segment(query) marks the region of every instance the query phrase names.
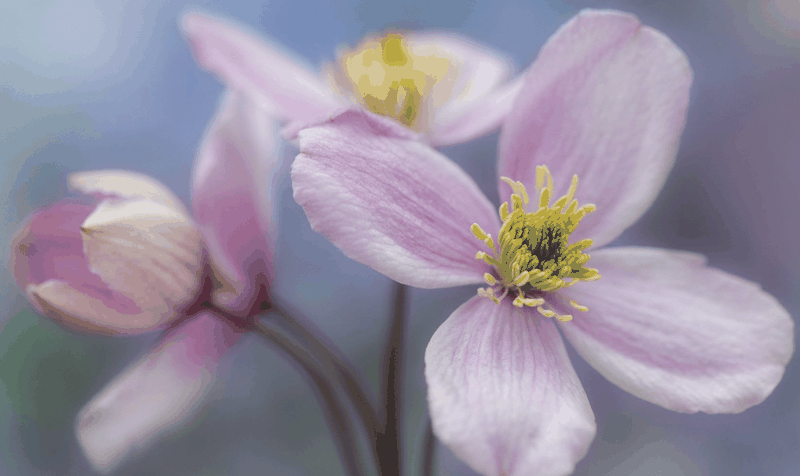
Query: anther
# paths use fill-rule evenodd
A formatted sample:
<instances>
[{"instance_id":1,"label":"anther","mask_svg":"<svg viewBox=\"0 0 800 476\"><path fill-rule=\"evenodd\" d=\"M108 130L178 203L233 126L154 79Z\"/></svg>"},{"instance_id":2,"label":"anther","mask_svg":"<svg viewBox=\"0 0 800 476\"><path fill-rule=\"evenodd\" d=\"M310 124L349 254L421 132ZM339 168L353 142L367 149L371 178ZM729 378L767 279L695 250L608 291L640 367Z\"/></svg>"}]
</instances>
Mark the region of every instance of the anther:
<instances>
[{"instance_id":1,"label":"anther","mask_svg":"<svg viewBox=\"0 0 800 476\"><path fill-rule=\"evenodd\" d=\"M513 211L522 210L524 210L522 198L518 195L516 194L512 194L511 197L513 205L512 207Z\"/></svg>"},{"instance_id":2,"label":"anther","mask_svg":"<svg viewBox=\"0 0 800 476\"><path fill-rule=\"evenodd\" d=\"M507 219L509 214L508 209L508 202L504 202L500 207L499 210L499 214L502 221L505 222Z\"/></svg>"},{"instance_id":3,"label":"anther","mask_svg":"<svg viewBox=\"0 0 800 476\"><path fill-rule=\"evenodd\" d=\"M538 312L544 316L549 318L554 316L555 312L544 308L540 306L536 308Z\"/></svg>"},{"instance_id":4,"label":"anther","mask_svg":"<svg viewBox=\"0 0 800 476\"><path fill-rule=\"evenodd\" d=\"M517 180L516 184L523 201L523 202L526 206L529 202L529 197L527 193L527 191L523 183Z\"/></svg>"},{"instance_id":5,"label":"anther","mask_svg":"<svg viewBox=\"0 0 800 476\"><path fill-rule=\"evenodd\" d=\"M474 236L478 239L482 241L487 240L485 239L489 236L488 235L477 223L473 223L470 228Z\"/></svg>"},{"instance_id":6,"label":"anther","mask_svg":"<svg viewBox=\"0 0 800 476\"><path fill-rule=\"evenodd\" d=\"M517 184L520 184L520 182L516 182L506 177L501 177L501 180L506 183L511 187L512 191L512 193L517 194L519 193L519 190Z\"/></svg>"},{"instance_id":7,"label":"anther","mask_svg":"<svg viewBox=\"0 0 800 476\"><path fill-rule=\"evenodd\" d=\"M536 167L536 189L542 189L544 184L545 178L545 173L549 173L549 172L546 166L541 165Z\"/></svg>"},{"instance_id":8,"label":"anther","mask_svg":"<svg viewBox=\"0 0 800 476\"><path fill-rule=\"evenodd\" d=\"M566 203L570 202L573 198L577 188L578 182L578 177L577 175L573 175L570 187L566 196L565 195L566 198L565 203Z\"/></svg>"},{"instance_id":9,"label":"anther","mask_svg":"<svg viewBox=\"0 0 800 476\"><path fill-rule=\"evenodd\" d=\"M570 306L580 311L585 312L589 310L589 308L585 306L579 304L575 301L574 300L570 300L569 302Z\"/></svg>"},{"instance_id":10,"label":"anther","mask_svg":"<svg viewBox=\"0 0 800 476\"><path fill-rule=\"evenodd\" d=\"M541 190L540 197L539 206L540 208L544 208L548 206L550 198L550 190L549 188L545 188Z\"/></svg>"},{"instance_id":11,"label":"anther","mask_svg":"<svg viewBox=\"0 0 800 476\"><path fill-rule=\"evenodd\" d=\"M514 281L514 285L519 287L523 285L528 282L529 276L529 272L527 271L523 271L523 272L519 274L517 278Z\"/></svg>"}]
</instances>

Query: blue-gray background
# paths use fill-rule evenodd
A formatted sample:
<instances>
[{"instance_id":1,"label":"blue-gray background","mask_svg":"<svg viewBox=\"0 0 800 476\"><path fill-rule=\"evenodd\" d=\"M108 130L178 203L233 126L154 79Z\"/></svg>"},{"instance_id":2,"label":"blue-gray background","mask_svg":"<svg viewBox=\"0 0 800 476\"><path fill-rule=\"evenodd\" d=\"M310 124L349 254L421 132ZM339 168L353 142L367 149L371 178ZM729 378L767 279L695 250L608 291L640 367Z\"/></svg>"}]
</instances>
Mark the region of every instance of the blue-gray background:
<instances>
[{"instance_id":1,"label":"blue-gray background","mask_svg":"<svg viewBox=\"0 0 800 476\"><path fill-rule=\"evenodd\" d=\"M389 27L449 29L479 39L510 55L520 69L529 64L546 38L582 7L628 10L671 37L687 54L696 74L687 124L676 165L654 207L622 238L621 242L702 252L712 265L758 282L796 316L798 312L800 201L800 8L796 0L548 1L419 1L291 0L210 2L152 1L33 0L0 3L0 183L2 246L25 214L64 196L66 174L83 169L126 168L156 176L189 203L191 162L223 87L212 77L196 67L176 24L181 12L192 6L235 19L271 36L315 64L330 60L337 45L354 44L365 34ZM342 475L335 448L311 392L289 363L252 336L231 353L199 419L120 468L118 475ZM576 475L800 475L800 376L794 360L778 388L764 403L741 414L718 416L676 414L642 401L612 386L576 356L573 360L598 418L598 435ZM4 266L0 299L0 475L92 475L73 435L74 415L87 400L157 337L105 338L73 335L36 316ZM388 281L372 271L349 260L312 231L292 198L289 180L283 175L279 191L281 235L278 248L276 293L304 310L340 346L376 390L380 347L387 320ZM475 288L412 292L406 361L405 462L416 465L426 410L422 352L435 329ZM445 151L475 177L490 197L497 196L494 175L497 134ZM474 474L443 447L436 462L440 474Z\"/></svg>"}]
</instances>

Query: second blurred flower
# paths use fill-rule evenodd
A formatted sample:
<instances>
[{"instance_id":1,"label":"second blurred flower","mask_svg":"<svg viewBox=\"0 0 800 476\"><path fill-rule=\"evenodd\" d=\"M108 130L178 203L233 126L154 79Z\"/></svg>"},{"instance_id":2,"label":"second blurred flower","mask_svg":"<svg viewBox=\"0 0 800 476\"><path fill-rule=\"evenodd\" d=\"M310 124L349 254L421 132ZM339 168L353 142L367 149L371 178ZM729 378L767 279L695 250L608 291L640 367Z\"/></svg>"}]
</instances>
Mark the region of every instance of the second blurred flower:
<instances>
[{"instance_id":1,"label":"second blurred flower","mask_svg":"<svg viewBox=\"0 0 800 476\"><path fill-rule=\"evenodd\" d=\"M199 64L218 75L229 88L242 91L273 110L280 120L288 123L288 136L310 121L323 118L352 103L379 114L391 117L427 138L435 147L468 141L496 129L510 109L520 85L518 80L508 80L511 68L508 60L488 47L452 33L428 32L389 33L381 37L368 37L355 48L340 50L336 63L324 67L319 74L304 66L297 56L284 53L281 47L264 40L229 22L198 13L184 15L182 26Z\"/></svg>"}]
</instances>

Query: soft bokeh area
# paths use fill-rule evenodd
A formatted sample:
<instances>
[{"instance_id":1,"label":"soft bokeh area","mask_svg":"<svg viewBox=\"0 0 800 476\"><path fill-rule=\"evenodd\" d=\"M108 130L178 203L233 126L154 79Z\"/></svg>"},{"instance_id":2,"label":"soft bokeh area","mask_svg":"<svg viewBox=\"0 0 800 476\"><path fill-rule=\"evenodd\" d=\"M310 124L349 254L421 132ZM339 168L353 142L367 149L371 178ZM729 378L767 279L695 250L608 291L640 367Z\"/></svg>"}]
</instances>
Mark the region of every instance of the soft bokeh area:
<instances>
[{"instance_id":1,"label":"soft bokeh area","mask_svg":"<svg viewBox=\"0 0 800 476\"><path fill-rule=\"evenodd\" d=\"M529 65L548 36L583 7L613 8L634 13L646 24L665 32L687 55L696 75L687 122L676 165L652 209L619 242L702 252L714 266L759 283L796 317L800 308L800 6L797 0L717 0L513 1L235 0L231 2L43 0L30 2L0 2L0 227L4 251L15 228L28 213L67 194L65 176L81 169L124 168L156 176L188 204L193 157L224 88L214 77L196 66L178 27L179 15L193 8L235 20L280 42L315 65L331 60L337 47L356 44L365 34L389 29L446 29L476 38L511 56L519 70ZM251 335L226 358L203 412L190 425L120 466L116 475L344 475L322 414L307 383L279 353ZM794 360L774 393L762 404L737 415L680 415L637 399L608 382L573 353L573 361L596 415L599 432L588 454L577 466L576 475L796 475L800 464L800 369ZM74 436L74 420L81 407L115 375L151 344L158 335L118 338L75 335L38 316L13 281L4 255L0 304L0 475L94 475ZM388 320L389 284L387 278L351 260L311 230L301 209L293 202L286 168L279 182L280 236L278 240L276 294L304 311L341 348L376 393L381 347ZM433 332L475 287L430 291L412 290L405 371L403 456L408 469L418 470L426 409L423 352ZM475 178L489 197L495 197L496 134L445 151ZM470 469L440 445L435 474L473 475ZM288 145L283 152L287 164L298 151Z\"/></svg>"}]
</instances>

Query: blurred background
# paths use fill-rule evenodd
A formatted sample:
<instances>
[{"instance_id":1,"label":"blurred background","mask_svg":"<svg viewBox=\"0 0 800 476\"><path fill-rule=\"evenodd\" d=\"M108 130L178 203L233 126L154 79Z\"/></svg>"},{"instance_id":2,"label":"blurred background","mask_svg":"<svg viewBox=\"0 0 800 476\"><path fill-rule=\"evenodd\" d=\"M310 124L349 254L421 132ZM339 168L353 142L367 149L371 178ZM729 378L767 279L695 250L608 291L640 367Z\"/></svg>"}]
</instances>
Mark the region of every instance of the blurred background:
<instances>
[{"instance_id":1,"label":"blurred background","mask_svg":"<svg viewBox=\"0 0 800 476\"><path fill-rule=\"evenodd\" d=\"M212 76L197 67L177 27L179 14L193 8L237 20L285 45L315 66L332 59L337 46L356 44L365 34L390 28L451 30L477 39L509 55L519 70L529 65L548 36L583 7L612 8L635 13L646 24L665 32L688 56L695 73L688 120L676 164L656 204L618 242L702 252L714 266L759 283L796 317L800 308L800 191L800 3L796 0L730 0L507 1L235 0L226 2L35 0L0 3L0 227L0 242L5 250L13 230L28 213L66 195L65 178L72 171L122 167L151 175L165 183L188 203L193 158L223 88ZM315 397L293 366L263 342L249 336L226 359L201 415L191 424L119 467L116 475L344 475ZM800 464L800 374L796 360L790 363L783 381L765 402L738 415L677 414L637 399L607 382L572 351L573 361L596 415L599 432L586 458L577 465L576 475L797 475ZM74 419L80 408L120 370L149 347L158 335L120 338L76 336L37 316L9 274L4 252L0 301L0 475L94 475L74 436ZM304 311L342 349L376 393L381 347L388 320L389 283L384 277L348 259L313 231L292 198L289 177L283 174L278 192L280 215L276 294ZM405 364L404 460L409 469L418 470L426 410L423 355L428 339L448 315L476 289L467 287L433 291L412 290ZM497 133L444 151L475 177L489 197L498 197L494 179ZM440 445L436 474L465 475L475 474ZM283 152L288 161L298 152L289 145Z\"/></svg>"}]
</instances>

